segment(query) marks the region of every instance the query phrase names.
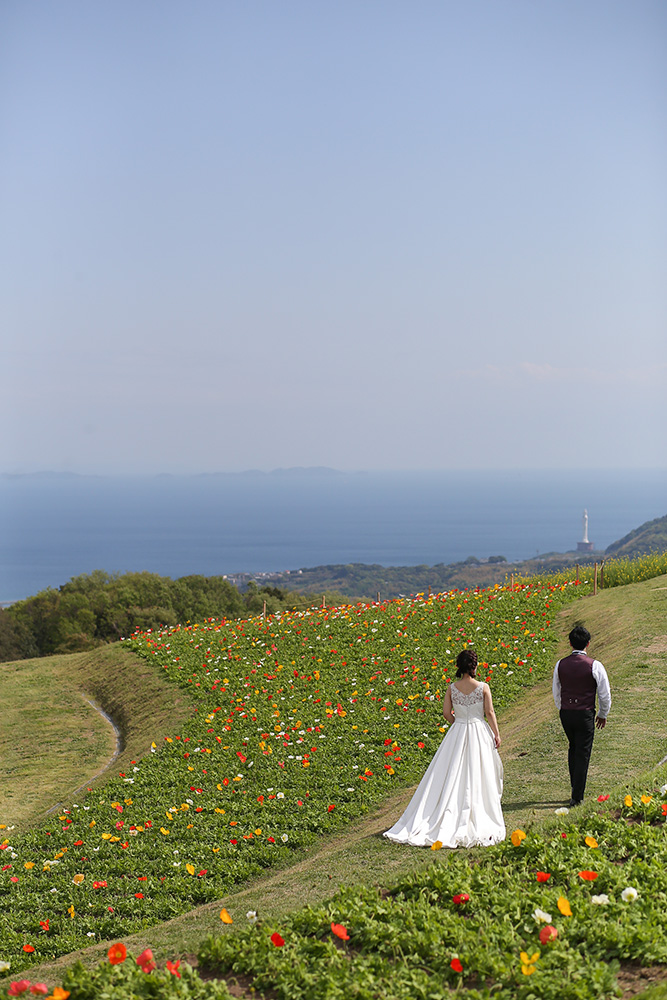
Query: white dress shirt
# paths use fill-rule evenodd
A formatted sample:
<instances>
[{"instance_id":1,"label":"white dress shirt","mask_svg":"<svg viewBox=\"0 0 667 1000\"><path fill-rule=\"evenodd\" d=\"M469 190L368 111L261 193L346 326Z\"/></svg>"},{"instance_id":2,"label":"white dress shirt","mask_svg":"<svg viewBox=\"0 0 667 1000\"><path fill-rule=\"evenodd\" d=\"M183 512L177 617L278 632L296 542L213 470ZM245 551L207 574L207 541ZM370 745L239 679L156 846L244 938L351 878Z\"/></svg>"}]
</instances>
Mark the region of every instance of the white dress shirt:
<instances>
[{"instance_id":1,"label":"white dress shirt","mask_svg":"<svg viewBox=\"0 0 667 1000\"><path fill-rule=\"evenodd\" d=\"M597 717L604 719L608 716L611 706L611 694L609 680L605 669L599 660L593 660L592 674L597 686L598 708ZM555 666L553 677L553 695L556 708L560 711L561 705L561 685L558 671L560 659ZM587 655L585 650L572 650L573 654Z\"/></svg>"}]
</instances>

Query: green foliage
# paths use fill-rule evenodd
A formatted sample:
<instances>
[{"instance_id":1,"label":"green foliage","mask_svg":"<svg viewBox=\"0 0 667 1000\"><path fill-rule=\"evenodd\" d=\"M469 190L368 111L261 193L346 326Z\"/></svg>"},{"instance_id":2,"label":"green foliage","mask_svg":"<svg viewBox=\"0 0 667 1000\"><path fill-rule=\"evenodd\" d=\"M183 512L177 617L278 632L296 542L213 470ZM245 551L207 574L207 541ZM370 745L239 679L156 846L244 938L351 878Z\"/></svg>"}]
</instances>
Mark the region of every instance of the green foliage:
<instances>
[{"instance_id":1,"label":"green foliage","mask_svg":"<svg viewBox=\"0 0 667 1000\"><path fill-rule=\"evenodd\" d=\"M243 595L224 577L185 576L176 580L145 572L111 576L99 570L76 577L57 590L49 589L0 611L0 662L61 653L78 652L132 635L136 631L175 625L179 622L203 621L209 618L242 618L262 614L265 606L268 614L296 606L322 602L321 595L297 596L277 588L252 586Z\"/></svg>"},{"instance_id":2,"label":"green foliage","mask_svg":"<svg viewBox=\"0 0 667 1000\"><path fill-rule=\"evenodd\" d=\"M107 960L93 970L86 969L79 961L67 971L63 980L63 988L71 994L69 1000L167 1000L230 1000L230 995L224 983L214 981L204 982L188 963L180 963L173 973L167 970L144 972L129 955L122 964L111 965Z\"/></svg>"},{"instance_id":3,"label":"green foliage","mask_svg":"<svg viewBox=\"0 0 667 1000\"><path fill-rule=\"evenodd\" d=\"M476 854L473 865L465 852L444 852L440 861L386 890L367 887L344 888L325 905L303 908L279 924L258 924L236 933L209 937L201 944L199 962L221 974L241 973L252 977L253 985L283 1000L306 995L313 1000L350 996L368 998L391 996L393 1000L447 996L450 989L469 999L499 997L505 1000L601 1000L613 994L620 961L648 965L667 963L667 944L654 930L667 922L667 847L663 801L667 785L657 789L657 775L650 794L628 806L619 801L609 802L614 811L587 815L578 822L568 818L531 831L515 845L511 839ZM538 935L548 922L558 932L554 940L544 944ZM342 926L350 939L343 944L333 928ZM285 945L277 947L271 937L278 932ZM536 959L526 965L520 953Z\"/></svg>"},{"instance_id":4,"label":"green foliage","mask_svg":"<svg viewBox=\"0 0 667 1000\"><path fill-rule=\"evenodd\" d=\"M605 560L604 567L604 588L611 587L624 586L631 583L636 583L667 574L667 551L660 553L655 552L630 559L626 557L616 558Z\"/></svg>"},{"instance_id":5,"label":"green foliage","mask_svg":"<svg viewBox=\"0 0 667 1000\"><path fill-rule=\"evenodd\" d=\"M606 556L633 558L667 551L667 516L648 521L607 547Z\"/></svg>"}]
</instances>

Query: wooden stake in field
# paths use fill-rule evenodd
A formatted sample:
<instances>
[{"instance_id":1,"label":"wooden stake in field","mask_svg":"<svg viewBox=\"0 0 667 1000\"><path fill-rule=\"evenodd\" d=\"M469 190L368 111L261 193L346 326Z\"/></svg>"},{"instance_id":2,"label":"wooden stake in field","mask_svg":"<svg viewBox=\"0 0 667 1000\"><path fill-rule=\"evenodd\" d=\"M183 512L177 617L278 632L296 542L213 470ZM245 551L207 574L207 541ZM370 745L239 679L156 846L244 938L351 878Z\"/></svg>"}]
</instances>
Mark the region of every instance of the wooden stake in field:
<instances>
[{"instance_id":1,"label":"wooden stake in field","mask_svg":"<svg viewBox=\"0 0 667 1000\"><path fill-rule=\"evenodd\" d=\"M325 594L323 594L322 599L322 607L323 609L326 608L326 599Z\"/></svg>"},{"instance_id":2,"label":"wooden stake in field","mask_svg":"<svg viewBox=\"0 0 667 1000\"><path fill-rule=\"evenodd\" d=\"M600 572L600 590L604 589L604 558L601 563Z\"/></svg>"},{"instance_id":3,"label":"wooden stake in field","mask_svg":"<svg viewBox=\"0 0 667 1000\"><path fill-rule=\"evenodd\" d=\"M266 600L264 600L263 605L263 611L262 615L263 619L266 619Z\"/></svg>"},{"instance_id":4,"label":"wooden stake in field","mask_svg":"<svg viewBox=\"0 0 667 1000\"><path fill-rule=\"evenodd\" d=\"M377 602L379 605L380 601L380 593L378 590L377 595Z\"/></svg>"},{"instance_id":5,"label":"wooden stake in field","mask_svg":"<svg viewBox=\"0 0 667 1000\"><path fill-rule=\"evenodd\" d=\"M595 562L594 567L594 585L593 596L596 596L597 592L598 580L598 564L599 563Z\"/></svg>"},{"instance_id":6,"label":"wooden stake in field","mask_svg":"<svg viewBox=\"0 0 667 1000\"><path fill-rule=\"evenodd\" d=\"M579 580L579 565L580 564L576 563L576 581L578 584Z\"/></svg>"},{"instance_id":7,"label":"wooden stake in field","mask_svg":"<svg viewBox=\"0 0 667 1000\"><path fill-rule=\"evenodd\" d=\"M514 575L512 572L511 577L511 582L510 589L513 590L514 588Z\"/></svg>"}]
</instances>

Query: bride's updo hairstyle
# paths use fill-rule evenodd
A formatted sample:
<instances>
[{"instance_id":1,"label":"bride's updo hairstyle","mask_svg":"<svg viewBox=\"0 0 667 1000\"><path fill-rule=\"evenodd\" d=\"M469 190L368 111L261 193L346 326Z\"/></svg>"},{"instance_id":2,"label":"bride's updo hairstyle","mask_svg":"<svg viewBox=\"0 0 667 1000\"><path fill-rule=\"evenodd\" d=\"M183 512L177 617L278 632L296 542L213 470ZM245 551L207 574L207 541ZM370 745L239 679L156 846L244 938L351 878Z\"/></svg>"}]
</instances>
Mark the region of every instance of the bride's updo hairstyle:
<instances>
[{"instance_id":1,"label":"bride's updo hairstyle","mask_svg":"<svg viewBox=\"0 0 667 1000\"><path fill-rule=\"evenodd\" d=\"M477 670L478 658L476 652L471 649L464 649L458 656L456 662L457 668L456 677L460 678L466 674L474 678Z\"/></svg>"}]
</instances>

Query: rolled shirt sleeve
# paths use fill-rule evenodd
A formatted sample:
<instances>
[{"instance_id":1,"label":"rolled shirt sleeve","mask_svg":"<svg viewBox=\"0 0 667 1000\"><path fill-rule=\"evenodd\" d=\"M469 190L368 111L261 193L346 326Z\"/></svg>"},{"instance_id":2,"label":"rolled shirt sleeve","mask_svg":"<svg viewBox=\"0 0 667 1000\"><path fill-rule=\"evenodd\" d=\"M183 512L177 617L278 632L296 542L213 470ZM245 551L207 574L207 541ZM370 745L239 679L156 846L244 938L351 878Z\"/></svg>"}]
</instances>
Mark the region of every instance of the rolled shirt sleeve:
<instances>
[{"instance_id":1,"label":"rolled shirt sleeve","mask_svg":"<svg viewBox=\"0 0 667 1000\"><path fill-rule=\"evenodd\" d=\"M554 670L552 688L555 705L557 710L560 711L561 705L561 685L558 671L560 660L559 660L556 665Z\"/></svg>"},{"instance_id":2,"label":"rolled shirt sleeve","mask_svg":"<svg viewBox=\"0 0 667 1000\"><path fill-rule=\"evenodd\" d=\"M592 668L592 673L597 685L598 707L597 717L605 719L608 715L611 707L611 694L609 680L604 666L595 659Z\"/></svg>"}]
</instances>

